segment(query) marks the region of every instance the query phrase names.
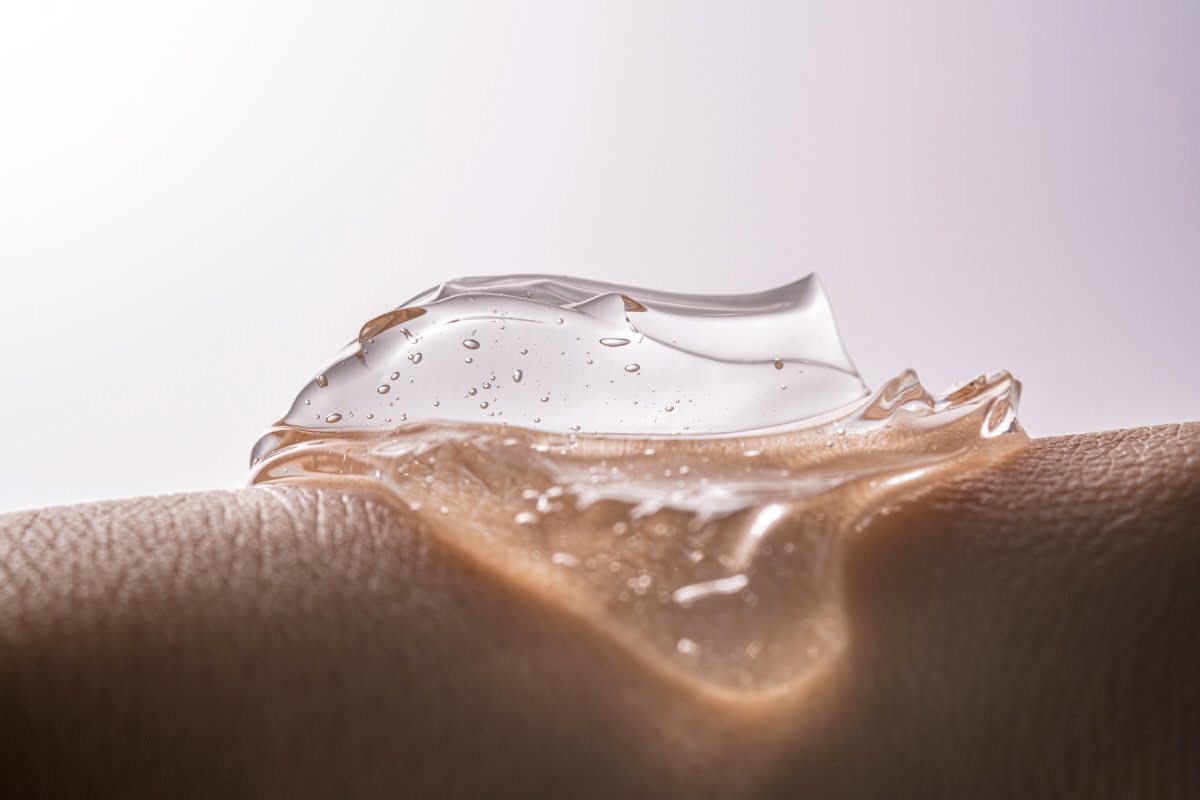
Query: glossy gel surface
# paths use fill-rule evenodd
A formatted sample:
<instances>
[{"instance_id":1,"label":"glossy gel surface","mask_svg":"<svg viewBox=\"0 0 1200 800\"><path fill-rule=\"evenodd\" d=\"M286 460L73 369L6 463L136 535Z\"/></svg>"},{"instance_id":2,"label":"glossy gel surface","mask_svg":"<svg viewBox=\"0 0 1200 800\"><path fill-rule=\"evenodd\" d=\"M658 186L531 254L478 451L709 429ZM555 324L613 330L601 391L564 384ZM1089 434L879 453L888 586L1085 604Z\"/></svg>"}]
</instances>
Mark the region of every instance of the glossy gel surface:
<instances>
[{"instance_id":1,"label":"glossy gel surface","mask_svg":"<svg viewBox=\"0 0 1200 800\"><path fill-rule=\"evenodd\" d=\"M714 297L673 294L565 278L516 276L459 280L429 291L364 325L358 338L304 387L286 416L259 441L253 453L253 482L345 479L367 482L409 512L426 532L506 578L586 618L654 664L729 690L767 689L796 680L846 643L838 593L844 537L938 480L994 461L1027 441L1015 418L1019 384L1006 373L983 376L946 395L932 395L909 370L870 395L842 346L827 299L814 276L759 294Z\"/></svg>"}]
</instances>

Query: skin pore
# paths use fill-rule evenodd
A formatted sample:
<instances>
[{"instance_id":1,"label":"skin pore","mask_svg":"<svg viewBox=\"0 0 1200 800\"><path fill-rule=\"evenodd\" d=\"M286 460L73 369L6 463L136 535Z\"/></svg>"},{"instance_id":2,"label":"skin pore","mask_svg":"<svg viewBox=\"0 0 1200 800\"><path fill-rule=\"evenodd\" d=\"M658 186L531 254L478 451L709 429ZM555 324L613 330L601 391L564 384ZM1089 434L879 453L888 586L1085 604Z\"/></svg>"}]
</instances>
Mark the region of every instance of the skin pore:
<instances>
[{"instance_id":1,"label":"skin pore","mask_svg":"<svg viewBox=\"0 0 1200 800\"><path fill-rule=\"evenodd\" d=\"M0 796L342 797L1189 797L1200 793L1200 647L1200 423L1037 440L998 465L944 484L871 526L847 546L842 582L849 643L799 685L766 696L708 692L655 670L596 633L594 625L440 547L413 518L376 498L332 485L321 489L275 486L55 508L0 516Z\"/></svg>"}]
</instances>

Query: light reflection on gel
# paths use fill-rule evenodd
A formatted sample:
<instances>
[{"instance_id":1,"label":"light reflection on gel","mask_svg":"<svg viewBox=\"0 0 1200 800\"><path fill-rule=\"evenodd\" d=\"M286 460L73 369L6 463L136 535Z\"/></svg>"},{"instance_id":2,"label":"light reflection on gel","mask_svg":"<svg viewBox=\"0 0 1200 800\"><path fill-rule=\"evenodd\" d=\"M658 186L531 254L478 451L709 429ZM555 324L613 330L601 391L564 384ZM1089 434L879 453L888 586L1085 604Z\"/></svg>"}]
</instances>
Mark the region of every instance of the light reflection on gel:
<instances>
[{"instance_id":1,"label":"light reflection on gel","mask_svg":"<svg viewBox=\"0 0 1200 800\"><path fill-rule=\"evenodd\" d=\"M440 540L602 626L616 639L658 664L716 685L739 690L765 689L799 679L846 643L839 598L840 557L846 533L937 480L998 458L1027 441L1015 418L1019 385L1007 372L983 376L945 395L931 395L908 370L870 395L842 346L828 301L814 276L757 295L681 295L560 277L514 276L450 281L365 324L356 340L304 387L287 414L254 447L252 482L346 479L369 481L414 515Z\"/></svg>"}]
</instances>

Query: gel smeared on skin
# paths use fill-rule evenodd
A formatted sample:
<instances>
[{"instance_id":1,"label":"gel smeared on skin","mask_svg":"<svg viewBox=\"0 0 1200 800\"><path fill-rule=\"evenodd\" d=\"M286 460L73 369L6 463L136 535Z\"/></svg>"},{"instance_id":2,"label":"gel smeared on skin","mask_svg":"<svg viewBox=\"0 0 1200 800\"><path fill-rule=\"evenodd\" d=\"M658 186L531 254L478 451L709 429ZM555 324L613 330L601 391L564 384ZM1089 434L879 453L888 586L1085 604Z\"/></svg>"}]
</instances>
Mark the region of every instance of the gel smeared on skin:
<instances>
[{"instance_id":1,"label":"gel smeared on skin","mask_svg":"<svg viewBox=\"0 0 1200 800\"><path fill-rule=\"evenodd\" d=\"M595 621L646 657L723 687L764 689L797 679L845 642L839 597L840 557L846 532L943 477L992 460L1027 441L1014 416L1020 385L1006 373L982 377L944 396L931 395L908 370L870 396L843 348L826 296L813 276L766 293L718 297L672 294L565 278L518 276L449 282L365 324L358 338L302 390L288 414L255 446L253 482L345 478L369 481L420 518L432 533L510 578Z\"/></svg>"}]
</instances>

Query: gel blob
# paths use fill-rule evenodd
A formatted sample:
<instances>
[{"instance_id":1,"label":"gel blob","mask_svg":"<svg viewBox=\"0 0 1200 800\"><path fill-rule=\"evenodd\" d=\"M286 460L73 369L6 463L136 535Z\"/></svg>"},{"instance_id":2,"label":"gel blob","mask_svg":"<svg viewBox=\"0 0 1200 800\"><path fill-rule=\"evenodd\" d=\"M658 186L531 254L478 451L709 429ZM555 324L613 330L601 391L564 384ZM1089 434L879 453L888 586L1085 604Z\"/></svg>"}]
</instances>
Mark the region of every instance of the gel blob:
<instances>
[{"instance_id":1,"label":"gel blob","mask_svg":"<svg viewBox=\"0 0 1200 800\"><path fill-rule=\"evenodd\" d=\"M871 394L842 346L828 300L815 276L757 294L714 296L676 294L560 277L514 276L449 281L364 324L357 338L305 385L285 416L259 440L252 455L253 483L344 480L379 488L423 530L506 579L588 619L652 665L723 690L760 691L798 680L846 646L839 593L841 555L847 534L948 475L991 463L1027 441L1015 417L1019 385L1008 373L987 374L943 395L932 394L908 369Z\"/></svg>"}]
</instances>

